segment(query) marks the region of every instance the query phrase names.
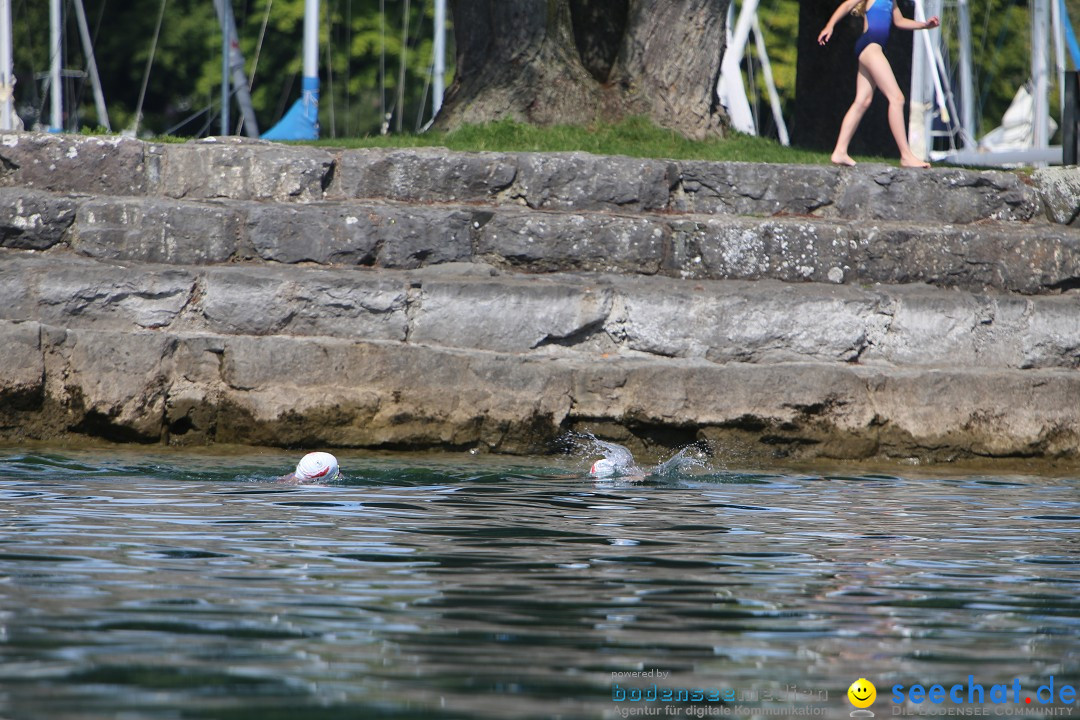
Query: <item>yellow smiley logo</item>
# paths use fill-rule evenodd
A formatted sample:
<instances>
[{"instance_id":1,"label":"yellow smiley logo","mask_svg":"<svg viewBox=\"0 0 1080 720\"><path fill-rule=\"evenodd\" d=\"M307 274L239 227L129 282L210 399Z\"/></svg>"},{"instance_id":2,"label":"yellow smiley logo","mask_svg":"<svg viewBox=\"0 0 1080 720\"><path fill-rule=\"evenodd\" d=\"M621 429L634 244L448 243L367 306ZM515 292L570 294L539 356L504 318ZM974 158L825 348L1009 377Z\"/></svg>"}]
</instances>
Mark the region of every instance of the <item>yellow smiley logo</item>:
<instances>
[{"instance_id":1,"label":"yellow smiley logo","mask_svg":"<svg viewBox=\"0 0 1080 720\"><path fill-rule=\"evenodd\" d=\"M876 688L871 682L864 678L860 678L852 684L848 689L848 698L852 705L858 708L866 708L873 704L876 698Z\"/></svg>"}]
</instances>

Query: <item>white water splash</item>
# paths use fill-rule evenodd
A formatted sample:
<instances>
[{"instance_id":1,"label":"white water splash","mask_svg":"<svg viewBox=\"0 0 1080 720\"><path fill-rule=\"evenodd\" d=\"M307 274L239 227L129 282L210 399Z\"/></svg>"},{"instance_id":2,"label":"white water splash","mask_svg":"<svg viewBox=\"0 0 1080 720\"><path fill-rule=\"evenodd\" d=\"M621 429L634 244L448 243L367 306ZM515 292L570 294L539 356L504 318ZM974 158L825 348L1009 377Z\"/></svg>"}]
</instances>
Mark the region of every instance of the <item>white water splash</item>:
<instances>
[{"instance_id":1,"label":"white water splash","mask_svg":"<svg viewBox=\"0 0 1080 720\"><path fill-rule=\"evenodd\" d=\"M619 444L602 440L589 433L572 433L568 439L575 443L581 454L593 456L600 455L601 459L593 464L589 474L595 478L618 478L634 480L642 480L650 478L671 478L686 475L696 469L708 470L707 453L703 448L695 444L682 448L667 460L651 468L642 468L635 462L631 452L625 447Z\"/></svg>"}]
</instances>

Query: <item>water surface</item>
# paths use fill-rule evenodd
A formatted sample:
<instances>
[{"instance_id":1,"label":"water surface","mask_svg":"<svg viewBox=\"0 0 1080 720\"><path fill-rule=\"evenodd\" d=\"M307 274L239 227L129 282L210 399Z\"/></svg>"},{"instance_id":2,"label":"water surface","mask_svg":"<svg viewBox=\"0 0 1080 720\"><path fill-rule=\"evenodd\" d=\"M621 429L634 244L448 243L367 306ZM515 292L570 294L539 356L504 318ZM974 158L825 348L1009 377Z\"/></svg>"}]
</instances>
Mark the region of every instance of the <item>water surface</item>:
<instances>
[{"instance_id":1,"label":"water surface","mask_svg":"<svg viewBox=\"0 0 1080 720\"><path fill-rule=\"evenodd\" d=\"M891 716L890 686L977 681L987 687L1020 679L1027 696L1054 675L1056 685L1080 685L1080 483L1071 477L753 472L696 468L639 483L591 481L586 459L340 455L346 479L332 486L285 486L272 482L297 460L279 452L221 457L174 453L34 452L0 451L0 718L602 718L657 711L669 717L774 716L788 707L810 708L817 717L848 717L847 686L862 676L878 685L877 717ZM649 702L646 693L656 688L716 690L729 701ZM642 701L616 700L625 690L641 693Z\"/></svg>"}]
</instances>

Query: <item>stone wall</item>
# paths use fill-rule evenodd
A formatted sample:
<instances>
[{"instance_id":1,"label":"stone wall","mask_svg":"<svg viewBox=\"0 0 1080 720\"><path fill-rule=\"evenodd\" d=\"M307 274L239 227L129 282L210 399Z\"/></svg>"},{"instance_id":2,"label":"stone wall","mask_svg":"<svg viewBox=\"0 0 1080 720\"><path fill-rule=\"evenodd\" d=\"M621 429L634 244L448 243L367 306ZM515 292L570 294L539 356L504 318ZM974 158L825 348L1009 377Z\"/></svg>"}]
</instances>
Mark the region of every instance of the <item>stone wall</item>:
<instances>
[{"instance_id":1,"label":"stone wall","mask_svg":"<svg viewBox=\"0 0 1080 720\"><path fill-rule=\"evenodd\" d=\"M1070 221L1069 174L1031 180L1014 173L659 161L574 154L454 153L442 149L337 151L232 140L163 145L116 139L17 134L0 138L0 439L87 437L176 444L230 442L312 447L441 448L537 453L568 429L590 429L640 448L702 440L741 456L946 459L977 456L1080 458L1080 230L1047 219Z\"/></svg>"}]
</instances>

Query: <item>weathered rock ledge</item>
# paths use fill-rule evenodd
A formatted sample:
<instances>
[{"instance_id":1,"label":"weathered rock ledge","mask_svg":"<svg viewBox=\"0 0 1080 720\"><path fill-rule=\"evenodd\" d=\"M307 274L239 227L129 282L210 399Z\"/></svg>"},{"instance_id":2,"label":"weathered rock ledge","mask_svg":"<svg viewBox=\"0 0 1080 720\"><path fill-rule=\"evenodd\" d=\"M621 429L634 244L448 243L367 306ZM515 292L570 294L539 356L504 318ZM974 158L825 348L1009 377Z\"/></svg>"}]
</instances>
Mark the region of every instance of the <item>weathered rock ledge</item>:
<instances>
[{"instance_id":1,"label":"weathered rock ledge","mask_svg":"<svg viewBox=\"0 0 1080 720\"><path fill-rule=\"evenodd\" d=\"M851 169L641 160L576 154L454 153L443 150L338 151L234 141L157 145L130 140L19 134L0 137L0 439L93 437L174 444L229 442L303 446L472 449L534 453L565 430L590 428L639 446L707 440L745 455L848 458L1080 457L1080 230L1055 221L1073 222L1070 170L1024 180L1016 174L945 169L919 172L881 166Z\"/></svg>"}]
</instances>

